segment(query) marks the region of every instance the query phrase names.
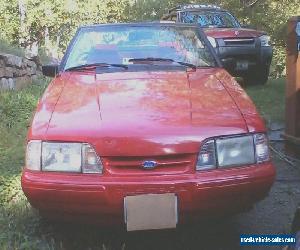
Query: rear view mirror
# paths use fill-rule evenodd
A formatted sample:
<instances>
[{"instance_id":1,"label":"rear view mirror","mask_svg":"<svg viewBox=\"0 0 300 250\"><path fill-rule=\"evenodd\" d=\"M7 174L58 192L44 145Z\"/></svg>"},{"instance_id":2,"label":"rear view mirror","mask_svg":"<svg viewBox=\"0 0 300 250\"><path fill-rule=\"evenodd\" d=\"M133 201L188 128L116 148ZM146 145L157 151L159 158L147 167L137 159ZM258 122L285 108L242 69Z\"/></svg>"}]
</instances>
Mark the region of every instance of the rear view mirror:
<instances>
[{"instance_id":1,"label":"rear view mirror","mask_svg":"<svg viewBox=\"0 0 300 250\"><path fill-rule=\"evenodd\" d=\"M48 65L42 66L42 72L44 76L53 77L55 77L58 73L59 69L59 65L53 64L55 65Z\"/></svg>"}]
</instances>

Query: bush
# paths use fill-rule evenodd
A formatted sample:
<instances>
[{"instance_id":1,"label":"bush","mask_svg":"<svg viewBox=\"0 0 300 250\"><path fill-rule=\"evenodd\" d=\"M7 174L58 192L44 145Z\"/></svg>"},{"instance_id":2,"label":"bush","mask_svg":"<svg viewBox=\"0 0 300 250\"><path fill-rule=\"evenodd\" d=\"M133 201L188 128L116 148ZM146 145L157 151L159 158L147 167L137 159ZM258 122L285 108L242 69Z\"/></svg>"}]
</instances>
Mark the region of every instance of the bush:
<instances>
[{"instance_id":1,"label":"bush","mask_svg":"<svg viewBox=\"0 0 300 250\"><path fill-rule=\"evenodd\" d=\"M8 42L3 39L0 38L0 53L14 54L12 55L14 55L23 57L25 54L24 49L20 48L20 47L9 44Z\"/></svg>"},{"instance_id":2,"label":"bush","mask_svg":"<svg viewBox=\"0 0 300 250\"><path fill-rule=\"evenodd\" d=\"M281 46L274 46L273 49L274 49L270 75L274 78L280 78L286 75L286 54L285 47Z\"/></svg>"},{"instance_id":3,"label":"bush","mask_svg":"<svg viewBox=\"0 0 300 250\"><path fill-rule=\"evenodd\" d=\"M43 78L36 82L35 82L30 86L20 91L10 91L0 92L0 139L0 177L5 175L4 172L14 172L19 173L19 167L14 168L13 166L21 166L23 162L24 156L23 147L28 127L32 113L36 106L39 97L45 89L48 80ZM7 165L12 165L8 170L6 167ZM1 179L0 181L0 188L1 186Z\"/></svg>"}]
</instances>

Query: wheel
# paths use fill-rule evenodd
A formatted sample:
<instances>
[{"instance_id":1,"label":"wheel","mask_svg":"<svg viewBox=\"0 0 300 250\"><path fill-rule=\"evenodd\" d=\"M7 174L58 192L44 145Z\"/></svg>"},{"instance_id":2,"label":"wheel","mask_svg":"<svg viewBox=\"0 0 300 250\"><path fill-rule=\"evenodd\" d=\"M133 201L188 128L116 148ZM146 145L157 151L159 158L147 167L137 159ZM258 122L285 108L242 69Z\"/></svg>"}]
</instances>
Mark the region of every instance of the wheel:
<instances>
[{"instance_id":1,"label":"wheel","mask_svg":"<svg viewBox=\"0 0 300 250\"><path fill-rule=\"evenodd\" d=\"M268 66L262 66L262 68L256 68L256 70L253 70L251 71L244 77L244 81L246 85L263 85L267 83L269 75L269 71L270 67Z\"/></svg>"}]
</instances>

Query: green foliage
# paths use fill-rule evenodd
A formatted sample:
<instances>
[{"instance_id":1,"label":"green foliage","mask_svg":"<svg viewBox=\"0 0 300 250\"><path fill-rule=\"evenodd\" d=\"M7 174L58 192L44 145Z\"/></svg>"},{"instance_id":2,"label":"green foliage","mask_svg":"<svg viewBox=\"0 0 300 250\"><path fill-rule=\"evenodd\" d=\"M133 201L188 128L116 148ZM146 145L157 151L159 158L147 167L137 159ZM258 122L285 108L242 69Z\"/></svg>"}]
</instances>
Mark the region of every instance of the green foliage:
<instances>
[{"instance_id":1,"label":"green foliage","mask_svg":"<svg viewBox=\"0 0 300 250\"><path fill-rule=\"evenodd\" d=\"M285 46L287 21L291 16L300 15L300 6L298 0L258 0L256 4L252 6L247 5L248 2L252 2L254 1L240 0L206 0L205 3L213 4L217 4L230 11L235 15L242 24L247 24L252 26L259 30L266 31L271 37L274 44L274 58L272 64L271 75L275 77L282 77L285 73ZM174 0L167 0L163 1L155 0L136 0L133 6L128 12L128 16L132 19L137 21L148 20L157 20L171 7L181 3L186 3L186 1ZM201 1L189 1L192 3L201 3Z\"/></svg>"},{"instance_id":2,"label":"green foliage","mask_svg":"<svg viewBox=\"0 0 300 250\"><path fill-rule=\"evenodd\" d=\"M24 23L20 23L19 1L13 0L0 0L0 32L4 34L4 38L8 39L12 43L22 43L23 46L28 48L37 41L40 46L44 46L49 54L54 50L64 51L67 45L78 27L85 24L89 24L109 22L119 22L128 20L124 12L128 4L128 0L88 0L84 1L70 0L59 0L55 1L49 0L30 0L24 1L23 8L26 14ZM8 29L7 23L11 23Z\"/></svg>"},{"instance_id":3,"label":"green foliage","mask_svg":"<svg viewBox=\"0 0 300 250\"><path fill-rule=\"evenodd\" d=\"M24 153L24 144L26 136L26 131L28 127L32 112L36 106L38 98L45 87L44 82L48 80L42 79L22 91L16 92L14 91L0 92L0 139L0 197L4 198L2 197L3 186L3 182L10 178L15 177L14 174L19 174L20 169L24 162L23 151ZM1 198L0 199L0 207L1 205ZM10 166L15 165L17 166Z\"/></svg>"},{"instance_id":4,"label":"green foliage","mask_svg":"<svg viewBox=\"0 0 300 250\"><path fill-rule=\"evenodd\" d=\"M285 69L286 65L286 50L284 46L274 46L273 57L273 59L271 67L271 76L275 78L279 78L285 75L286 71Z\"/></svg>"},{"instance_id":5,"label":"green foliage","mask_svg":"<svg viewBox=\"0 0 300 250\"><path fill-rule=\"evenodd\" d=\"M14 44L22 43L24 47L30 47L33 43L37 42L40 47L44 47L47 55L53 56L62 55L71 38L80 25L111 22L118 22L154 20L158 20L169 8L181 3L187 3L183 0L78 0L0 0L0 33L3 38ZM206 0L205 3L217 4L233 12L242 23L249 24L259 29L264 30L270 34L275 45L275 52L272 70L273 70L273 76L279 77L284 73L285 61L283 56L284 52L286 32L286 24L289 17L300 14L300 6L297 0L258 0L255 5L249 6L249 3L255 1L243 0ZM20 24L20 13L19 8L22 1L25 13L25 21ZM202 1L192 0L191 3L198 3Z\"/></svg>"},{"instance_id":6,"label":"green foliage","mask_svg":"<svg viewBox=\"0 0 300 250\"><path fill-rule=\"evenodd\" d=\"M18 5L16 0L0 0L0 32L2 39L9 41L9 42L14 44L18 44L18 40L19 34L18 35L20 25L18 15Z\"/></svg>"},{"instance_id":7,"label":"green foliage","mask_svg":"<svg viewBox=\"0 0 300 250\"><path fill-rule=\"evenodd\" d=\"M267 32L271 37L274 44L274 55L272 65L272 69L271 74L275 77L282 77L285 73L285 49L287 29L287 22L289 18L293 16L300 15L300 6L298 0L260 0L257 5L251 8L246 8L244 15L248 18L247 22L259 29Z\"/></svg>"},{"instance_id":8,"label":"green foliage","mask_svg":"<svg viewBox=\"0 0 300 250\"><path fill-rule=\"evenodd\" d=\"M246 91L256 105L257 109L264 118L269 125L271 121L272 122L284 122L285 106L285 79L283 78L270 81L265 85L259 86L250 86L246 87Z\"/></svg>"},{"instance_id":9,"label":"green foliage","mask_svg":"<svg viewBox=\"0 0 300 250\"><path fill-rule=\"evenodd\" d=\"M21 48L17 46L14 46L10 44L6 41L5 40L0 38L0 53L6 53L15 55L20 56L24 56L24 50Z\"/></svg>"},{"instance_id":10,"label":"green foliage","mask_svg":"<svg viewBox=\"0 0 300 250\"><path fill-rule=\"evenodd\" d=\"M38 239L33 237L28 240L28 238L31 233L31 227L36 224L36 217L30 208L22 191L20 183L20 175L22 167L24 164L24 147L27 130L32 113L36 106L39 97L46 87L48 80L43 78L35 82L30 86L20 91L12 91L0 92L0 157L0 249L40 249Z\"/></svg>"},{"instance_id":11,"label":"green foliage","mask_svg":"<svg viewBox=\"0 0 300 250\"><path fill-rule=\"evenodd\" d=\"M17 125L22 125L26 124L31 116L32 111L35 107L37 103L37 97L41 95L40 83L41 79L37 82L34 82L31 86L19 92L11 91L3 92L1 93L0 106L1 125L10 128L14 127Z\"/></svg>"}]
</instances>

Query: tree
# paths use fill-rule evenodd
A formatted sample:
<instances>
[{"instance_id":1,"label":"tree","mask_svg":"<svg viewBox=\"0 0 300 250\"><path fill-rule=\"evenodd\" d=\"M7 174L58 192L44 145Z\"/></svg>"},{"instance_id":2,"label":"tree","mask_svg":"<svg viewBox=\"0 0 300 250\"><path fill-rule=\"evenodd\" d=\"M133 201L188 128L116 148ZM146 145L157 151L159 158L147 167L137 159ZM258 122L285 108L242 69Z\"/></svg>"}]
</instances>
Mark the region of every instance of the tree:
<instances>
[{"instance_id":1,"label":"tree","mask_svg":"<svg viewBox=\"0 0 300 250\"><path fill-rule=\"evenodd\" d=\"M0 0L0 36L12 43L17 44L21 43L23 47L29 48L35 45L46 50L47 54L55 57L63 53L72 36L80 25L111 22L120 22L154 20L159 20L164 13L170 8L188 1L184 0ZM205 3L216 4L233 12L240 22L251 25L259 29L267 31L271 36L276 45L274 59L276 70L283 72L284 67L286 24L289 17L293 15L300 15L300 9L299 0L206 0ZM192 0L191 3L199 3L199 1Z\"/></svg>"}]
</instances>

